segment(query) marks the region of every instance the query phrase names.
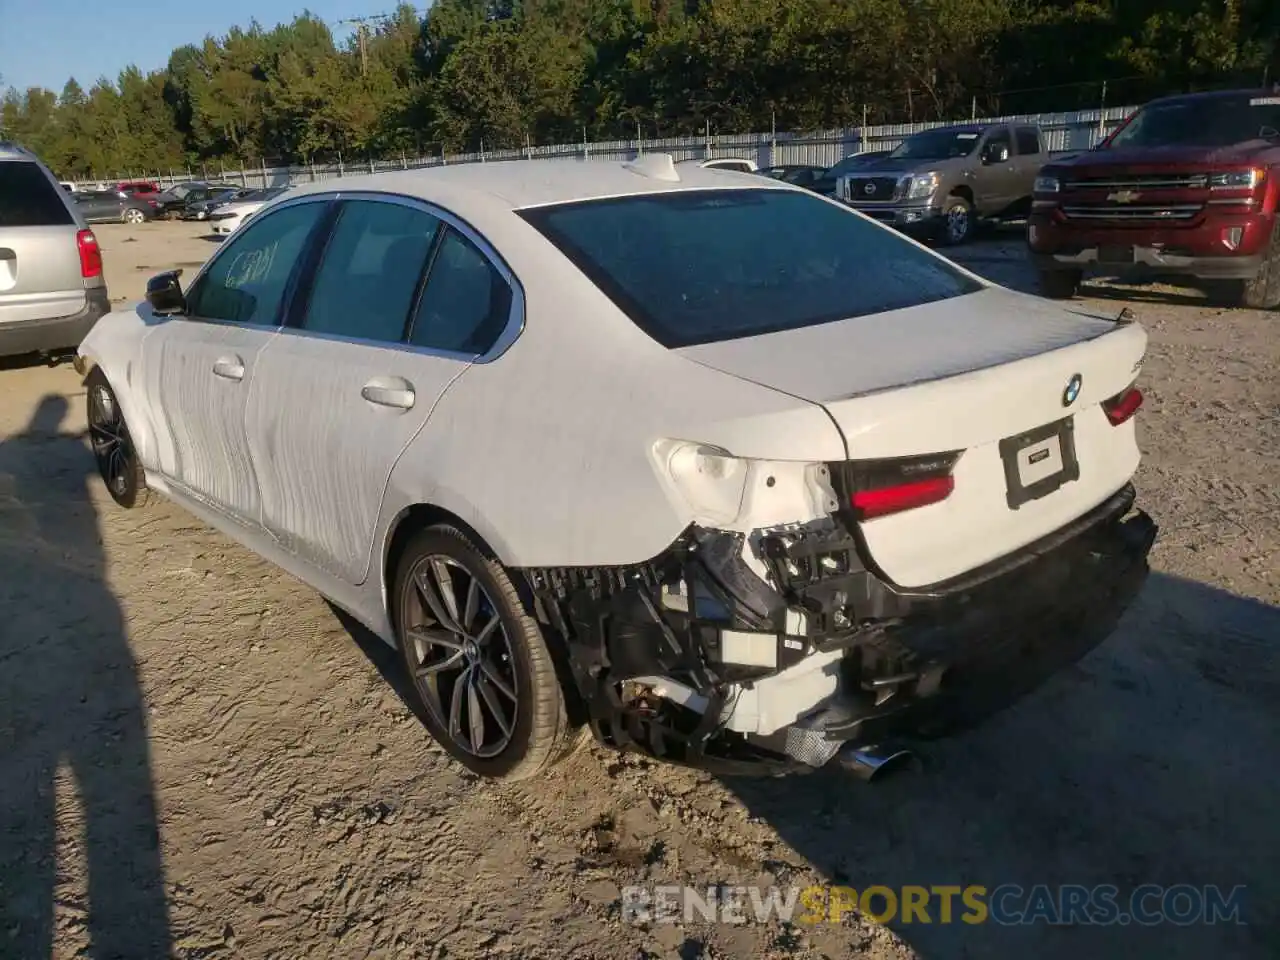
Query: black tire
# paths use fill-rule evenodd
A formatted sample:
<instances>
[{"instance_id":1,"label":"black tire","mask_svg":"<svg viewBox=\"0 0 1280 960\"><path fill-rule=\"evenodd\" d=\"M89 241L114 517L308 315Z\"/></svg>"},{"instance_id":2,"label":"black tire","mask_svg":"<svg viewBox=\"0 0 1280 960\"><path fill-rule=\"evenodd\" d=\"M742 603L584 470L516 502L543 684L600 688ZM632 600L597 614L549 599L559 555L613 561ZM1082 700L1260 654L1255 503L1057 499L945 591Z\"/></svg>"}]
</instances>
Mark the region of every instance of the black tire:
<instances>
[{"instance_id":1,"label":"black tire","mask_svg":"<svg viewBox=\"0 0 1280 960\"><path fill-rule=\"evenodd\" d=\"M406 545L397 563L392 596L393 622L402 659L426 729L449 754L473 772L491 778L514 781L534 777L567 756L573 746L573 733L553 660L539 625L530 615L502 564L478 549L462 531L444 524L418 531ZM433 613L433 604L424 591L431 591L435 602L462 632L456 633ZM447 568L452 604L444 595L436 569ZM472 583L480 588L480 600L471 601ZM478 745L473 711L481 715ZM460 729L465 711L469 730ZM470 641L455 645L460 636Z\"/></svg>"},{"instance_id":2,"label":"black tire","mask_svg":"<svg viewBox=\"0 0 1280 960\"><path fill-rule=\"evenodd\" d=\"M144 471L114 391L100 368L95 367L86 378L86 416L91 444L100 475L112 499L124 509L142 508L150 502L151 492L146 484Z\"/></svg>"},{"instance_id":3,"label":"black tire","mask_svg":"<svg viewBox=\"0 0 1280 960\"><path fill-rule=\"evenodd\" d=\"M1038 277L1038 284L1040 295L1050 299L1069 299L1075 296L1078 291L1083 278L1082 270L1040 270Z\"/></svg>"},{"instance_id":4,"label":"black tire","mask_svg":"<svg viewBox=\"0 0 1280 960\"><path fill-rule=\"evenodd\" d=\"M950 195L944 204L939 231L939 241L946 246L958 246L970 241L975 231L975 219L973 206L968 199L959 195Z\"/></svg>"},{"instance_id":5,"label":"black tire","mask_svg":"<svg viewBox=\"0 0 1280 960\"><path fill-rule=\"evenodd\" d=\"M1257 274L1250 280L1227 280L1208 282L1204 286L1211 299L1225 306L1259 310L1272 310L1280 307L1280 215L1275 221L1265 257Z\"/></svg>"}]
</instances>

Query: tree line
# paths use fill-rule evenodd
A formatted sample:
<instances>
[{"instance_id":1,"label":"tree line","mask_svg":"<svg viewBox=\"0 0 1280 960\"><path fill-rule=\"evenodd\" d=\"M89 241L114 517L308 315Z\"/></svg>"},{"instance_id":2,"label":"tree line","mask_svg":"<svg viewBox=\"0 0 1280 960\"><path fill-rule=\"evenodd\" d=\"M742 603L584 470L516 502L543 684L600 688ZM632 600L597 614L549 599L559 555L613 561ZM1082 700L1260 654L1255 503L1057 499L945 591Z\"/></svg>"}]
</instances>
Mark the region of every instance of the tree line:
<instances>
[{"instance_id":1,"label":"tree line","mask_svg":"<svg viewBox=\"0 0 1280 960\"><path fill-rule=\"evenodd\" d=\"M255 23L173 50L166 67L148 74L130 65L114 81L101 77L87 90L73 77L60 91L7 89L0 107L0 136L27 144L64 177L196 166L202 163L302 163L591 140L769 130L815 130L879 123L1065 109L1140 101L1164 93L1224 84L1257 85L1280 77L1280 3L1275 0L435 0L424 17L407 5L368 20L341 43L329 25L309 12L269 30Z\"/></svg>"}]
</instances>

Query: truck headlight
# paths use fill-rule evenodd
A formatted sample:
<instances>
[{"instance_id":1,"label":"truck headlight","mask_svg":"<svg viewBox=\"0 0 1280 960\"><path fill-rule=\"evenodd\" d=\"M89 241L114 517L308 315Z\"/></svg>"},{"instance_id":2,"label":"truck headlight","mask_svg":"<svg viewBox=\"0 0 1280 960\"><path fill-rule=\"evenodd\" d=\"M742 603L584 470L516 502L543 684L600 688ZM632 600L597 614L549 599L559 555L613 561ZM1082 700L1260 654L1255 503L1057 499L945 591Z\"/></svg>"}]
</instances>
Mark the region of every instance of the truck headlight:
<instances>
[{"instance_id":1,"label":"truck headlight","mask_svg":"<svg viewBox=\"0 0 1280 960\"><path fill-rule=\"evenodd\" d=\"M923 174L913 175L908 178L907 188L905 192L905 199L924 199L930 197L939 187L939 175L933 172Z\"/></svg>"},{"instance_id":2,"label":"truck headlight","mask_svg":"<svg viewBox=\"0 0 1280 960\"><path fill-rule=\"evenodd\" d=\"M1061 188L1060 180L1056 177L1050 176L1037 176L1034 181L1033 188L1033 193L1059 193Z\"/></svg>"},{"instance_id":3,"label":"truck headlight","mask_svg":"<svg viewBox=\"0 0 1280 960\"><path fill-rule=\"evenodd\" d=\"M1246 170L1233 171L1211 175L1209 179L1210 189L1251 189L1259 185L1265 177L1265 170L1260 168L1254 168Z\"/></svg>"}]
</instances>

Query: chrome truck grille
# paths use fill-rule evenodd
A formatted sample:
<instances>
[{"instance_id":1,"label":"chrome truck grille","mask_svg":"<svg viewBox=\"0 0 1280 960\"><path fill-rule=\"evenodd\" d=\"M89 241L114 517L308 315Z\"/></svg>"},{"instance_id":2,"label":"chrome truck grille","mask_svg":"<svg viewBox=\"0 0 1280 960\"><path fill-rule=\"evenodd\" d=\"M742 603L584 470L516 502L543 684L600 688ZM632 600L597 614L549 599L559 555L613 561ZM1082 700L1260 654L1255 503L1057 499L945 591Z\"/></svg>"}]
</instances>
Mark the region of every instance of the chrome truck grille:
<instances>
[{"instance_id":1,"label":"chrome truck grille","mask_svg":"<svg viewBox=\"0 0 1280 960\"><path fill-rule=\"evenodd\" d=\"M1140 222L1166 221L1183 221L1192 219L1203 210L1203 204L1170 204L1144 205L1094 204L1092 205L1063 205L1062 212L1068 219L1077 220Z\"/></svg>"},{"instance_id":2,"label":"chrome truck grille","mask_svg":"<svg viewBox=\"0 0 1280 960\"><path fill-rule=\"evenodd\" d=\"M897 199L899 178L888 176L860 176L852 175L841 178L838 184L838 194L841 199L851 203L866 202L891 202Z\"/></svg>"},{"instance_id":3,"label":"chrome truck grille","mask_svg":"<svg viewBox=\"0 0 1280 960\"><path fill-rule=\"evenodd\" d=\"M1130 190L1134 191L1164 189L1202 189L1208 186L1208 174L1160 174L1088 177L1070 179L1063 183L1064 190Z\"/></svg>"}]
</instances>

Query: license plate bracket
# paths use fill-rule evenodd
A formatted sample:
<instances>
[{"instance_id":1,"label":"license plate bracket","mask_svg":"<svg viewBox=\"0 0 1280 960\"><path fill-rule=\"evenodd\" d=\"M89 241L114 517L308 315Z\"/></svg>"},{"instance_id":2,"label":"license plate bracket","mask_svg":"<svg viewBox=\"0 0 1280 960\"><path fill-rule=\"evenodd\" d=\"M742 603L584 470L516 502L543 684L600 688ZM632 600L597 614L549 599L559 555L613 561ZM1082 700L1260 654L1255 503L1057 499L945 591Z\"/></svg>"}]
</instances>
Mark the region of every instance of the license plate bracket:
<instances>
[{"instance_id":1,"label":"license plate bracket","mask_svg":"<svg viewBox=\"0 0 1280 960\"><path fill-rule=\"evenodd\" d=\"M1074 442L1074 417L1069 417L999 441L999 449L1004 468L1007 505L1015 511L1025 504L1054 492L1065 484L1079 479L1080 473Z\"/></svg>"},{"instance_id":2,"label":"license plate bracket","mask_svg":"<svg viewBox=\"0 0 1280 960\"><path fill-rule=\"evenodd\" d=\"M1100 263L1122 265L1135 263L1135 248L1131 245L1101 245L1098 251L1098 259Z\"/></svg>"}]
</instances>

